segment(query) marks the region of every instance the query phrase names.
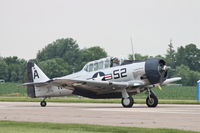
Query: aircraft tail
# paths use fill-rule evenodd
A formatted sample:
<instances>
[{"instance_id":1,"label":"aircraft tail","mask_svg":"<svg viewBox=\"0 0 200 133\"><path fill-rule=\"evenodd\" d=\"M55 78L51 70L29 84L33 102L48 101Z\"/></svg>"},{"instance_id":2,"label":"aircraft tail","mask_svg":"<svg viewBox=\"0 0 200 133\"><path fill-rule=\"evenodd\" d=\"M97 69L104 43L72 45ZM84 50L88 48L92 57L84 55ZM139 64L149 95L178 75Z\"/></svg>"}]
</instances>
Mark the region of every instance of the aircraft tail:
<instances>
[{"instance_id":1,"label":"aircraft tail","mask_svg":"<svg viewBox=\"0 0 200 133\"><path fill-rule=\"evenodd\" d=\"M45 82L49 80L49 79L37 65L30 61L29 61L27 65L28 81L30 83ZM36 97L35 92L35 85L30 85L32 84L28 85L27 84L27 89L28 87L27 92L28 96L34 98Z\"/></svg>"},{"instance_id":2,"label":"aircraft tail","mask_svg":"<svg viewBox=\"0 0 200 133\"><path fill-rule=\"evenodd\" d=\"M28 74L28 78L29 82L45 82L49 80L49 79L37 65L32 62L29 61L27 65Z\"/></svg>"}]
</instances>

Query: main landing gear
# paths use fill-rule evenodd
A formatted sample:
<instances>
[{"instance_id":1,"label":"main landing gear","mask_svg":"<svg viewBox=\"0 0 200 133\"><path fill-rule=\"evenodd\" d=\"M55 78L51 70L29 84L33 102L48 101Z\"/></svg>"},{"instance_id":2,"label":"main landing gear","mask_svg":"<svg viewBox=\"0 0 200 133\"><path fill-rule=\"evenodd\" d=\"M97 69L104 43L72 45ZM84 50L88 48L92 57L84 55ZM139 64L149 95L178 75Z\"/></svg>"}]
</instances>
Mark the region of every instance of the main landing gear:
<instances>
[{"instance_id":1,"label":"main landing gear","mask_svg":"<svg viewBox=\"0 0 200 133\"><path fill-rule=\"evenodd\" d=\"M158 99L153 92L149 89L147 89L147 91L148 95L146 99L146 103L148 107L156 107L158 103Z\"/></svg>"},{"instance_id":2,"label":"main landing gear","mask_svg":"<svg viewBox=\"0 0 200 133\"><path fill-rule=\"evenodd\" d=\"M122 92L122 96L121 103L123 107L127 108L131 108L132 107L134 103L134 99L130 96L128 94L125 88L124 90L123 88Z\"/></svg>"},{"instance_id":3,"label":"main landing gear","mask_svg":"<svg viewBox=\"0 0 200 133\"><path fill-rule=\"evenodd\" d=\"M126 90L127 89L123 89L122 92L122 97L121 102L122 106L126 108L130 108L132 107L134 103L134 99L130 96L129 95ZM149 89L147 89L147 95L148 93L146 100L146 105L149 107L156 107L158 103L158 99L154 93Z\"/></svg>"},{"instance_id":4,"label":"main landing gear","mask_svg":"<svg viewBox=\"0 0 200 133\"><path fill-rule=\"evenodd\" d=\"M45 97L40 103L41 107L45 107L47 104L45 100L47 99Z\"/></svg>"}]
</instances>

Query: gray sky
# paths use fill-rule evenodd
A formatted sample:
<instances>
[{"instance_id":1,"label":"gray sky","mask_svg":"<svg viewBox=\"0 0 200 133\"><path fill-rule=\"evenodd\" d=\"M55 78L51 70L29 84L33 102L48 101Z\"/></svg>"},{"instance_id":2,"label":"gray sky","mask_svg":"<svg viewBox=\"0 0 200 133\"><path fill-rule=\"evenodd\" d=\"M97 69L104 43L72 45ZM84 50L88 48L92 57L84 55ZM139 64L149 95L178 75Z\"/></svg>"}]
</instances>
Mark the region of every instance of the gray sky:
<instances>
[{"instance_id":1,"label":"gray sky","mask_svg":"<svg viewBox=\"0 0 200 133\"><path fill-rule=\"evenodd\" d=\"M200 0L0 0L0 55L4 57L11 56L16 56L27 59L35 58L38 51L45 47L48 44L59 38L64 38L71 37L76 40L81 48L89 47L98 45L105 49L110 56L126 56L131 53L130 36L133 36L134 51L138 53L152 55L165 54L170 38L172 38L175 47L177 47L191 43L195 43L200 49Z\"/></svg>"}]
</instances>

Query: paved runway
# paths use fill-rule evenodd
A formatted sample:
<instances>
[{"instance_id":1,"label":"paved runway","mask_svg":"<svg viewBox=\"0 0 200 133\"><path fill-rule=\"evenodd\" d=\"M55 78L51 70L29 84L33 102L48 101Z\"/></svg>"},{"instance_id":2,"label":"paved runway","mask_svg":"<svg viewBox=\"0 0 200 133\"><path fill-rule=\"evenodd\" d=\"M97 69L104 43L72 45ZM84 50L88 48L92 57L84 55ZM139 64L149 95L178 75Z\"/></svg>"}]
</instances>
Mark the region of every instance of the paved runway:
<instances>
[{"instance_id":1,"label":"paved runway","mask_svg":"<svg viewBox=\"0 0 200 133\"><path fill-rule=\"evenodd\" d=\"M80 123L93 124L123 126L137 127L160 128L167 128L182 129L187 130L200 131L200 105L178 105L160 104L155 108L147 108L145 104L135 104L133 108L122 108L121 104L110 104L104 103L106 104L92 103L48 103L47 107L40 107L39 103L33 102L0 102L0 120L28 121L46 122L69 123Z\"/></svg>"}]
</instances>

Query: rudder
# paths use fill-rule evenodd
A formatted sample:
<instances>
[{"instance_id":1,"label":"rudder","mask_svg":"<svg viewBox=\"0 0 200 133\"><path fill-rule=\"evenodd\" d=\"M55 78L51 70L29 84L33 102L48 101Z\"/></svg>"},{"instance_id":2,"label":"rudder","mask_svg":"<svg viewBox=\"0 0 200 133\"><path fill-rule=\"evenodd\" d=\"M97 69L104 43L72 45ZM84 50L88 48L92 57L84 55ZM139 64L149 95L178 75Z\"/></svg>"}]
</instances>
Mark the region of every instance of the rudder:
<instances>
[{"instance_id":1,"label":"rudder","mask_svg":"<svg viewBox=\"0 0 200 133\"><path fill-rule=\"evenodd\" d=\"M34 68L34 63L33 63L29 61L27 65L27 70L28 78L28 82L33 82L32 68L33 66ZM34 98L36 97L35 92L35 86L33 85L28 85L27 88L27 93L29 97Z\"/></svg>"}]
</instances>

